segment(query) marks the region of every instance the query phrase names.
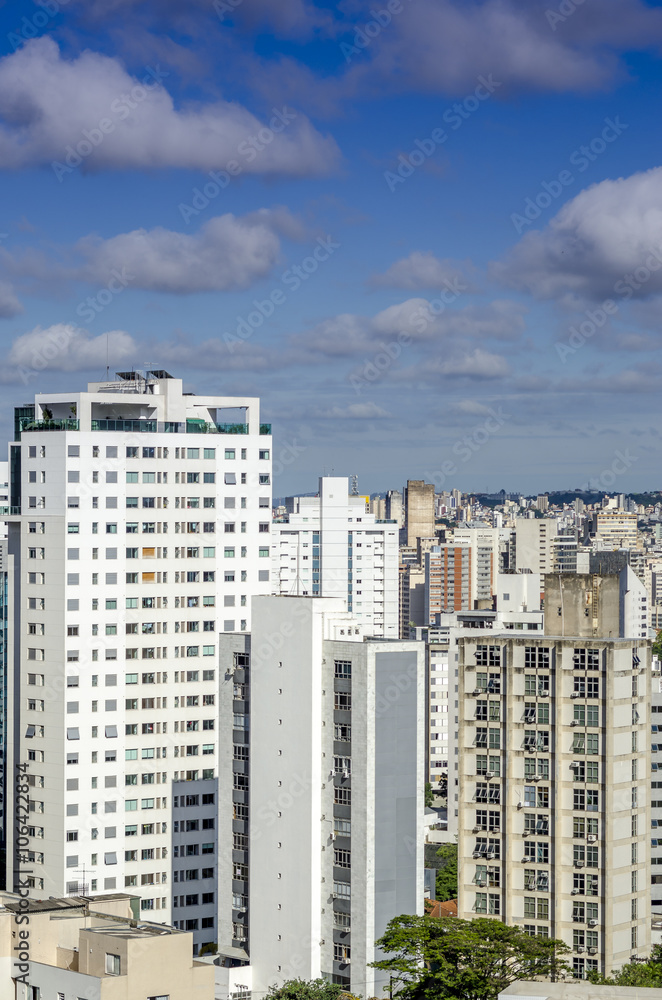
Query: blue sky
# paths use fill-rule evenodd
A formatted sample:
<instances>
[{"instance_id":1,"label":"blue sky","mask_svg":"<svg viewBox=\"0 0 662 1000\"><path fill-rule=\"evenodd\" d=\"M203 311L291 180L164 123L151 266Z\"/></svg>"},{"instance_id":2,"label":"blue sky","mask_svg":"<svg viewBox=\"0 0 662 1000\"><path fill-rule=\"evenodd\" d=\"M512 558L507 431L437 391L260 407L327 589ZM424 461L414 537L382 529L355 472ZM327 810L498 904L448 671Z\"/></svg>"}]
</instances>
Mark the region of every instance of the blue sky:
<instances>
[{"instance_id":1,"label":"blue sky","mask_svg":"<svg viewBox=\"0 0 662 1000\"><path fill-rule=\"evenodd\" d=\"M445 488L537 491L611 482L621 492L659 487L662 300L662 149L659 129L662 5L634 0L506 0L313 3L305 0L45 1L0 7L0 331L0 420L8 437L12 407L39 392L103 377L107 350L113 370L152 363L182 377L191 391L261 395L264 417L275 425L276 494L313 490L319 474L357 474L365 492L401 486L407 478L426 478Z\"/></svg>"}]
</instances>

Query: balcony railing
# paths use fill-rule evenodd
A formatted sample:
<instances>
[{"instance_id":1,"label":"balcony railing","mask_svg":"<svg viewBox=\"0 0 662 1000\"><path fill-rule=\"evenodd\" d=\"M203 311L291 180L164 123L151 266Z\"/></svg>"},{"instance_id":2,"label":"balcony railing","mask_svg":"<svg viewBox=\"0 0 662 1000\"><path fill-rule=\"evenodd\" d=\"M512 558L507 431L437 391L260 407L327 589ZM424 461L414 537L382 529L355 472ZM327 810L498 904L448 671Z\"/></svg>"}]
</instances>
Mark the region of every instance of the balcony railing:
<instances>
[{"instance_id":1,"label":"balcony railing","mask_svg":"<svg viewBox=\"0 0 662 1000\"><path fill-rule=\"evenodd\" d=\"M36 420L29 418L21 418L19 423L21 432L38 431L75 431L79 430L79 420L74 418Z\"/></svg>"},{"instance_id":2,"label":"balcony railing","mask_svg":"<svg viewBox=\"0 0 662 1000\"><path fill-rule=\"evenodd\" d=\"M249 434L249 424L227 423L218 424L214 423L209 423L203 420L193 419L187 419L186 424L186 433L221 434Z\"/></svg>"},{"instance_id":3,"label":"balcony railing","mask_svg":"<svg viewBox=\"0 0 662 1000\"><path fill-rule=\"evenodd\" d=\"M272 435L272 425L269 423L261 423L260 426L259 433L262 435Z\"/></svg>"},{"instance_id":4,"label":"balcony railing","mask_svg":"<svg viewBox=\"0 0 662 1000\"><path fill-rule=\"evenodd\" d=\"M5 506L0 507L0 516L21 515L21 507Z\"/></svg>"},{"instance_id":5,"label":"balcony railing","mask_svg":"<svg viewBox=\"0 0 662 1000\"><path fill-rule=\"evenodd\" d=\"M114 431L143 432L156 433L158 424L156 420L132 419L91 419L91 431Z\"/></svg>"}]
</instances>

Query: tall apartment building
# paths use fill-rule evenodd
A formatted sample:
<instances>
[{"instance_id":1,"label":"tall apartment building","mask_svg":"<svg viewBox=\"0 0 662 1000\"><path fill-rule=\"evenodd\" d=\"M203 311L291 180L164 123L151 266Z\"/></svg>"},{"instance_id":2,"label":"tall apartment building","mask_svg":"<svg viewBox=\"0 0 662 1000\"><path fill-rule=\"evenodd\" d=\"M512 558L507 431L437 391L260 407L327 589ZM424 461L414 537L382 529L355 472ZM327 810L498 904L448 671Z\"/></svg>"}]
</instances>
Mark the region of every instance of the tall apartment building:
<instances>
[{"instance_id":1,"label":"tall apartment building","mask_svg":"<svg viewBox=\"0 0 662 1000\"><path fill-rule=\"evenodd\" d=\"M416 481L408 480L404 493L405 501L405 544L409 546L416 546L418 538L426 538L433 537L435 533L435 489L434 484L427 484L423 481Z\"/></svg>"},{"instance_id":2,"label":"tall apartment building","mask_svg":"<svg viewBox=\"0 0 662 1000\"><path fill-rule=\"evenodd\" d=\"M218 632L249 630L251 595L270 590L271 427L260 423L258 399L184 394L181 380L159 371L119 374L116 381L89 384L87 391L36 395L34 404L17 412L18 439L10 447L12 492L9 516L10 607L8 772L26 762L30 794L29 860L33 863L32 888L37 896L111 892L128 887L141 897L141 911L170 922L173 885L180 876L213 877L205 843L216 840L213 832L202 834L185 862L173 858L172 827L174 782L215 782L218 765ZM14 823L8 823L8 888L12 885Z\"/></svg>"},{"instance_id":3,"label":"tall apartment building","mask_svg":"<svg viewBox=\"0 0 662 1000\"><path fill-rule=\"evenodd\" d=\"M404 522L404 512L403 495L401 491L397 490L388 490L386 496L385 518L389 520L395 520L399 528L403 526Z\"/></svg>"},{"instance_id":4,"label":"tall apartment building","mask_svg":"<svg viewBox=\"0 0 662 1000\"><path fill-rule=\"evenodd\" d=\"M225 955L247 955L241 978L258 995L289 978L327 977L356 994L381 995L389 979L369 965L376 959L375 943L391 918L404 913L423 913L424 643L365 639L361 622L345 611L344 599L273 596L254 599L252 634L220 637L221 692L220 729L232 735L224 742L219 771L220 818L224 825L219 831L219 947Z\"/></svg>"},{"instance_id":5,"label":"tall apartment building","mask_svg":"<svg viewBox=\"0 0 662 1000\"><path fill-rule=\"evenodd\" d=\"M652 688L651 763L651 900L653 917L659 919L662 914L662 832L662 760L662 664L658 658L654 657L652 663Z\"/></svg>"},{"instance_id":6,"label":"tall apartment building","mask_svg":"<svg viewBox=\"0 0 662 1000\"><path fill-rule=\"evenodd\" d=\"M558 532L556 520L551 518L540 518L518 517L515 521L515 569L519 572L527 571L542 574L554 572L555 540Z\"/></svg>"},{"instance_id":7,"label":"tall apartment building","mask_svg":"<svg viewBox=\"0 0 662 1000\"><path fill-rule=\"evenodd\" d=\"M636 513L630 513L616 509L602 509L594 512L590 524L590 534L595 545L600 548L610 550L630 548L636 548L638 540L638 517Z\"/></svg>"},{"instance_id":8,"label":"tall apartment building","mask_svg":"<svg viewBox=\"0 0 662 1000\"><path fill-rule=\"evenodd\" d=\"M496 579L499 568L499 531L495 528L479 528L475 529L456 529L452 541L432 548L425 558L426 580L425 589L426 613L426 624L433 623L435 614L452 611L470 610L476 607L478 602L491 602L496 590Z\"/></svg>"},{"instance_id":9,"label":"tall apartment building","mask_svg":"<svg viewBox=\"0 0 662 1000\"><path fill-rule=\"evenodd\" d=\"M462 638L459 643L459 916L488 915L522 927L530 934L560 938L569 944L575 977L582 978L593 968L605 974L636 957L647 956L650 946L650 798L650 646L635 640L544 636L540 638L497 635Z\"/></svg>"},{"instance_id":10,"label":"tall apartment building","mask_svg":"<svg viewBox=\"0 0 662 1000\"><path fill-rule=\"evenodd\" d=\"M347 609L363 623L367 634L396 638L399 634L398 528L394 522L381 522L366 510L365 498L349 494L347 477L324 477L319 480L318 496L289 498L287 521L274 523L272 534L273 591L284 595L299 596L340 596L345 600Z\"/></svg>"}]
</instances>

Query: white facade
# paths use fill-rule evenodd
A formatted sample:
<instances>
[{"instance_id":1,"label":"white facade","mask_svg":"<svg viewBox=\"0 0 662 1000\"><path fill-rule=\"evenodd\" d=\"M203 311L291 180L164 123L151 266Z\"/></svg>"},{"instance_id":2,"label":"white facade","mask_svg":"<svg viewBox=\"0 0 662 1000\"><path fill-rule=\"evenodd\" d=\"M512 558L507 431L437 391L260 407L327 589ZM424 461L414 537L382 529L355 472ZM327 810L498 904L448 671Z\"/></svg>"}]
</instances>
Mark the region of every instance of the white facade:
<instances>
[{"instance_id":1,"label":"white facade","mask_svg":"<svg viewBox=\"0 0 662 1000\"><path fill-rule=\"evenodd\" d=\"M515 522L515 567L518 572L525 571L542 575L553 571L555 567L556 536L558 532L557 522L555 518L516 517Z\"/></svg>"},{"instance_id":2,"label":"white facade","mask_svg":"<svg viewBox=\"0 0 662 1000\"><path fill-rule=\"evenodd\" d=\"M172 864L172 782L214 780L218 766L218 632L250 629L250 597L270 589L271 426L260 424L258 399L184 395L181 381L159 371L142 378L128 372L116 382L91 384L86 392L36 396L34 417L25 418L20 442L10 446L11 459L21 476L20 513L9 516L9 547L16 568L12 578L13 668L10 675L9 766L27 762L30 785L30 860L34 861L33 890L39 896L123 890L125 886L141 896L142 912L170 922L174 873L185 868L213 869L214 860L199 856ZM12 884L14 823L9 822L8 885ZM217 930L211 926L201 940L215 941ZM199 841L216 839L201 832Z\"/></svg>"},{"instance_id":3,"label":"white facade","mask_svg":"<svg viewBox=\"0 0 662 1000\"><path fill-rule=\"evenodd\" d=\"M286 522L274 523L272 536L273 591L282 595L342 597L347 610L353 613L369 635L397 638L399 634L398 528L394 522L380 522L367 509L364 497L349 495L347 477L324 477L319 480L319 496L292 498L292 510Z\"/></svg>"},{"instance_id":4,"label":"white facade","mask_svg":"<svg viewBox=\"0 0 662 1000\"><path fill-rule=\"evenodd\" d=\"M389 979L369 966L376 958L374 944L391 918L404 913L423 913L424 649L421 642L364 639L358 620L344 611L344 599L275 597L254 599L252 636L221 636L221 713L234 715L235 754L227 752L219 776L226 826L218 833L224 856L219 857L219 913L224 955L243 945L249 952L252 989L261 995L271 984L295 977L306 979L326 975L355 992L381 996ZM232 836L249 833L250 851L241 853L229 837L230 797L244 811L245 827L232 820ZM236 701L237 677L248 702ZM242 710L250 717L250 731L241 725Z\"/></svg>"}]
</instances>

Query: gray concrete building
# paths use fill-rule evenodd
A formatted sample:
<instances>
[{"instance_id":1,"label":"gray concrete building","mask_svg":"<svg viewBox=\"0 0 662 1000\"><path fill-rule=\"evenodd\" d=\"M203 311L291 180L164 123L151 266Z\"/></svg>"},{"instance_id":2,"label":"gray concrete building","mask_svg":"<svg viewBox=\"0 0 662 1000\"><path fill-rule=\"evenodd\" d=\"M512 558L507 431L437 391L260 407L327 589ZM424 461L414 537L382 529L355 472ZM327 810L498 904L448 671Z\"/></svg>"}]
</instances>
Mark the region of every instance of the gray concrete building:
<instances>
[{"instance_id":1,"label":"gray concrete building","mask_svg":"<svg viewBox=\"0 0 662 1000\"><path fill-rule=\"evenodd\" d=\"M435 489L434 484L427 484L423 481L408 480L405 490L405 544L409 546L416 546L418 538L426 538L433 537L435 533Z\"/></svg>"}]
</instances>

